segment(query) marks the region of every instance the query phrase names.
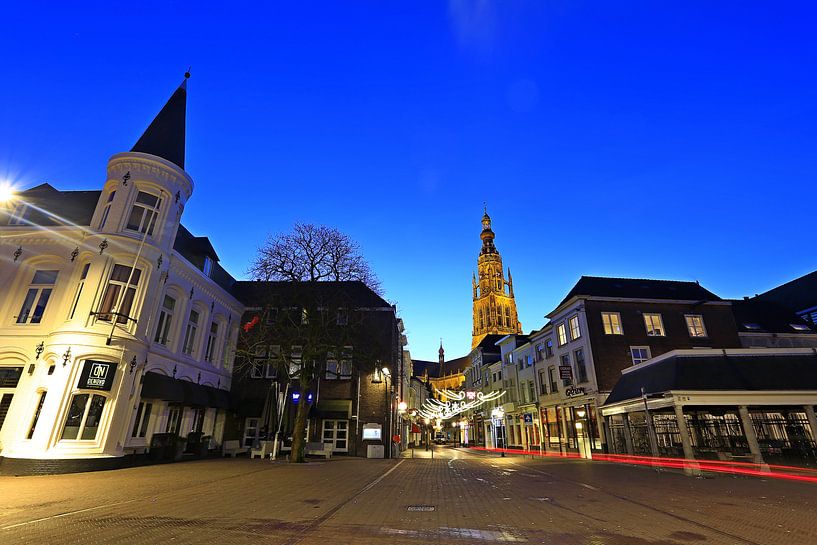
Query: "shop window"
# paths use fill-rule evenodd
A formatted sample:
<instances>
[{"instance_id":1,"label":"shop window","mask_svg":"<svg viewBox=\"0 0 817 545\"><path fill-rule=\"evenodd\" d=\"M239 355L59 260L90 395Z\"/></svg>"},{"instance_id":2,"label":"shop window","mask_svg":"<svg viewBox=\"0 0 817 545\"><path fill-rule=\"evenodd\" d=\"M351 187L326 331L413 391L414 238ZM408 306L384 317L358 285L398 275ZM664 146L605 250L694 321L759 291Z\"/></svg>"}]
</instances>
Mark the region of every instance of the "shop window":
<instances>
[{"instance_id":1,"label":"shop window","mask_svg":"<svg viewBox=\"0 0 817 545\"><path fill-rule=\"evenodd\" d=\"M94 440L97 434L106 400L104 396L93 394L86 394L82 393L73 395L69 404L69 409L67 418L61 436L61 440Z\"/></svg>"},{"instance_id":2,"label":"shop window","mask_svg":"<svg viewBox=\"0 0 817 545\"><path fill-rule=\"evenodd\" d=\"M40 323L53 290L59 271L55 270L37 270L28 288L26 295L16 319L16 323L21 324L29 323L34 324Z\"/></svg>"},{"instance_id":3,"label":"shop window","mask_svg":"<svg viewBox=\"0 0 817 545\"><path fill-rule=\"evenodd\" d=\"M111 275L105 290L97 317L100 320L111 321L115 314L117 323L126 324L130 318L130 314L141 275L141 270L124 265L116 264L113 268Z\"/></svg>"}]
</instances>

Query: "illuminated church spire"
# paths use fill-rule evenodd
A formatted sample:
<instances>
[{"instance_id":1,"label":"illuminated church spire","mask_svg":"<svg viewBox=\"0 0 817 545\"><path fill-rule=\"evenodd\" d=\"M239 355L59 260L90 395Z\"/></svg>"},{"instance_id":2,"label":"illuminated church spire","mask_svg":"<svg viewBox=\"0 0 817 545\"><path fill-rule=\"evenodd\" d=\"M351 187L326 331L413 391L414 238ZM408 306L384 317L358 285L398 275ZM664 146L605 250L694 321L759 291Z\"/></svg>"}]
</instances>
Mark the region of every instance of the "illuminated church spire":
<instances>
[{"instance_id":1,"label":"illuminated church spire","mask_svg":"<svg viewBox=\"0 0 817 545\"><path fill-rule=\"evenodd\" d=\"M508 334L521 333L514 296L512 278L508 269L508 279L506 280L503 271L502 259L494 244L495 235L492 229L492 222L486 208L481 221L482 229L480 236L482 245L478 259L478 273L476 278L472 278L473 302L473 318L472 349L487 335L492 334Z\"/></svg>"}]
</instances>

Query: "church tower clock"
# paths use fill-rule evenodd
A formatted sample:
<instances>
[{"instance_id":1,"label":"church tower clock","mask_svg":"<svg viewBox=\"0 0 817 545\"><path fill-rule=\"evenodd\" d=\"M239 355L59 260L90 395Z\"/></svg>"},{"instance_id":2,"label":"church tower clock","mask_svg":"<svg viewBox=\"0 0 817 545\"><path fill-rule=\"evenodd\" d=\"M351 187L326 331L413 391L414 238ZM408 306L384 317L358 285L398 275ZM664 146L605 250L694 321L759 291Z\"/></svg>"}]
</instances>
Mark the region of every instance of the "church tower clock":
<instances>
[{"instance_id":1,"label":"church tower clock","mask_svg":"<svg viewBox=\"0 0 817 545\"><path fill-rule=\"evenodd\" d=\"M494 244L495 235L492 230L491 219L486 210L482 218L482 229L481 234L482 246L478 259L478 277L472 277L473 301L473 320L472 349L476 346L489 334L515 334L523 332L518 318L513 289L513 281L509 268L507 281L504 277L502 259Z\"/></svg>"}]
</instances>

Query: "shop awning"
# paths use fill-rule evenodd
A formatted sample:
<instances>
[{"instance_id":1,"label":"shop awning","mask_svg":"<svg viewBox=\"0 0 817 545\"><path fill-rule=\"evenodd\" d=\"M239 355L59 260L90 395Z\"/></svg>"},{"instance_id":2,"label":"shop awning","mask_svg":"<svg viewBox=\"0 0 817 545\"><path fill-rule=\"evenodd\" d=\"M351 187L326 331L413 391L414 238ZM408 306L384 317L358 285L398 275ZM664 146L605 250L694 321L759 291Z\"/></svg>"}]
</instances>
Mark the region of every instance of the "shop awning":
<instances>
[{"instance_id":1,"label":"shop awning","mask_svg":"<svg viewBox=\"0 0 817 545\"><path fill-rule=\"evenodd\" d=\"M314 418L335 419L350 419L351 413L352 401L347 399L321 399L317 404L310 409L309 416Z\"/></svg>"},{"instance_id":2,"label":"shop awning","mask_svg":"<svg viewBox=\"0 0 817 545\"><path fill-rule=\"evenodd\" d=\"M751 349L741 353L728 353L719 355L705 354L698 355L695 350L679 354L672 354L664 359L626 370L619 379L605 402L606 406L626 400L637 399L642 396L642 387L646 395L677 391L743 391L747 392L817 390L817 353L794 349L787 354L782 352L772 353L764 352L760 349Z\"/></svg>"},{"instance_id":3,"label":"shop awning","mask_svg":"<svg viewBox=\"0 0 817 545\"><path fill-rule=\"evenodd\" d=\"M210 397L205 386L200 385L185 381L179 381L182 383L184 392L184 405L206 407L210 406Z\"/></svg>"},{"instance_id":4,"label":"shop awning","mask_svg":"<svg viewBox=\"0 0 817 545\"><path fill-rule=\"evenodd\" d=\"M230 399L229 392L221 389L207 386L204 386L209 399L209 407L212 407L220 409L226 409L230 407Z\"/></svg>"},{"instance_id":5,"label":"shop awning","mask_svg":"<svg viewBox=\"0 0 817 545\"><path fill-rule=\"evenodd\" d=\"M145 399L156 399L176 403L180 403L184 401L184 389L180 381L170 377L151 372L147 372L143 378L141 397Z\"/></svg>"}]
</instances>

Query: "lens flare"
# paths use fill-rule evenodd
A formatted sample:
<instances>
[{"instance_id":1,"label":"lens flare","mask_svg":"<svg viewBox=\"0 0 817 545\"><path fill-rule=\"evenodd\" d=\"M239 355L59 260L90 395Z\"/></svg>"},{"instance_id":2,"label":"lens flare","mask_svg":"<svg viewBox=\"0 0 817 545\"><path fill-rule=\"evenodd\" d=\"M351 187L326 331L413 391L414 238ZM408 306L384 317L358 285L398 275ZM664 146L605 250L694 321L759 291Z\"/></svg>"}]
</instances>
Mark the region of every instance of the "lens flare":
<instances>
[{"instance_id":1,"label":"lens flare","mask_svg":"<svg viewBox=\"0 0 817 545\"><path fill-rule=\"evenodd\" d=\"M9 182L0 182L0 204L6 203L12 200L16 196L16 191L14 185Z\"/></svg>"}]
</instances>

